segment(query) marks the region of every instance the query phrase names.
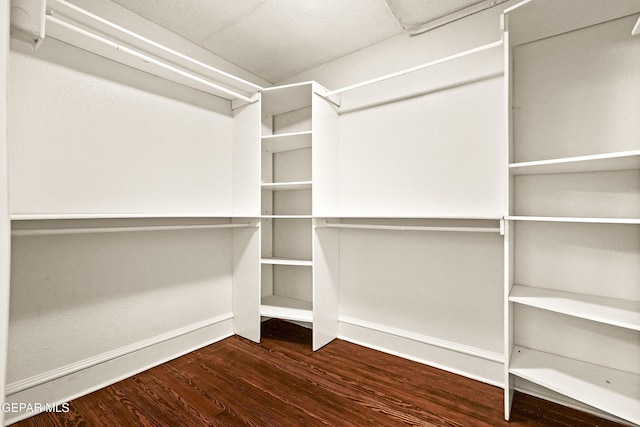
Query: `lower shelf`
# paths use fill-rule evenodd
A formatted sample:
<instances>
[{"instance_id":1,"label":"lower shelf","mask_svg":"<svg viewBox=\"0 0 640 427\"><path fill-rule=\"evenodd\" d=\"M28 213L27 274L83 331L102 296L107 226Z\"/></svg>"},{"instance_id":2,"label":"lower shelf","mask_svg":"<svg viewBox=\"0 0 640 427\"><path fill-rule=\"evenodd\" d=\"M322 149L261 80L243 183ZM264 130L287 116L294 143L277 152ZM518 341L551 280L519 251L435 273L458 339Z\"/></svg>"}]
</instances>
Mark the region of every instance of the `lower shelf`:
<instances>
[{"instance_id":1,"label":"lower shelf","mask_svg":"<svg viewBox=\"0 0 640 427\"><path fill-rule=\"evenodd\" d=\"M313 322L312 303L291 298L275 295L262 298L260 309L260 316L306 322Z\"/></svg>"},{"instance_id":2,"label":"lower shelf","mask_svg":"<svg viewBox=\"0 0 640 427\"><path fill-rule=\"evenodd\" d=\"M640 375L613 369L522 347L514 346L511 360L510 373L584 403L634 423L640 424Z\"/></svg>"}]
</instances>

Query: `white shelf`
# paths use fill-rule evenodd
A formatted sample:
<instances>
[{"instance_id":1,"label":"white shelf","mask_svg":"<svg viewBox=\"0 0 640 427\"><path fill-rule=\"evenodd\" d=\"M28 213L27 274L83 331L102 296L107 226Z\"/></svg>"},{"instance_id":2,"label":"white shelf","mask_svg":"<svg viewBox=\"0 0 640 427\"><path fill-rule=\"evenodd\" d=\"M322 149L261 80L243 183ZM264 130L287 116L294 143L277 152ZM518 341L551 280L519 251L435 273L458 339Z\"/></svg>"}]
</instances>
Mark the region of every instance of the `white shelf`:
<instances>
[{"instance_id":1,"label":"white shelf","mask_svg":"<svg viewBox=\"0 0 640 427\"><path fill-rule=\"evenodd\" d=\"M262 137L262 141L263 149L269 152L274 153L309 148L312 146L312 131L305 131L303 132L297 132L271 135Z\"/></svg>"},{"instance_id":2,"label":"white shelf","mask_svg":"<svg viewBox=\"0 0 640 427\"><path fill-rule=\"evenodd\" d=\"M633 170L640 169L640 150L629 151L585 156L554 159L528 162L514 163L509 165L510 170L513 175L545 174L573 173L606 171L629 170Z\"/></svg>"},{"instance_id":3,"label":"white shelf","mask_svg":"<svg viewBox=\"0 0 640 427\"><path fill-rule=\"evenodd\" d=\"M551 217L529 216L506 216L505 220L522 221L547 222L585 223L615 224L640 224L640 218L600 218L578 217Z\"/></svg>"},{"instance_id":4,"label":"white shelf","mask_svg":"<svg viewBox=\"0 0 640 427\"><path fill-rule=\"evenodd\" d=\"M272 295L261 299L260 316L306 322L313 322L312 303L276 295Z\"/></svg>"},{"instance_id":5,"label":"white shelf","mask_svg":"<svg viewBox=\"0 0 640 427\"><path fill-rule=\"evenodd\" d=\"M286 191L307 190L312 188L312 181L300 181L298 182L289 182L267 183L262 183L261 186L262 190L273 191Z\"/></svg>"},{"instance_id":6,"label":"white shelf","mask_svg":"<svg viewBox=\"0 0 640 427\"><path fill-rule=\"evenodd\" d=\"M102 214L98 213L67 214L63 213L54 213L50 214L11 214L9 218L13 221L42 220L59 220L74 219L78 220L89 219L157 219L184 218L200 218L204 219L213 218L230 218L211 215L177 214L156 214L152 213L138 214L134 214L120 213L122 214L106 213Z\"/></svg>"},{"instance_id":7,"label":"white shelf","mask_svg":"<svg viewBox=\"0 0 640 427\"><path fill-rule=\"evenodd\" d=\"M268 218L275 219L311 219L314 217L311 215L263 215L259 217L261 218L265 218L270 219Z\"/></svg>"},{"instance_id":8,"label":"white shelf","mask_svg":"<svg viewBox=\"0 0 640 427\"><path fill-rule=\"evenodd\" d=\"M264 114L275 115L311 106L312 94L312 82L301 83L270 88L265 88L262 93L262 109Z\"/></svg>"},{"instance_id":9,"label":"white shelf","mask_svg":"<svg viewBox=\"0 0 640 427\"><path fill-rule=\"evenodd\" d=\"M613 369L522 347L514 346L511 359L510 373L547 388L629 421L640 424L640 375Z\"/></svg>"},{"instance_id":10,"label":"white shelf","mask_svg":"<svg viewBox=\"0 0 640 427\"><path fill-rule=\"evenodd\" d=\"M639 2L632 0L617 1L617 2L597 0L538 0L534 1L524 0L509 8L504 11L507 15L507 28L510 34L511 45L515 46L594 25L599 23L634 14L640 12Z\"/></svg>"},{"instance_id":11,"label":"white shelf","mask_svg":"<svg viewBox=\"0 0 640 427\"><path fill-rule=\"evenodd\" d=\"M640 302L608 298L553 290L519 285L515 285L511 291L509 300L513 302L594 321L621 327L640 331Z\"/></svg>"},{"instance_id":12,"label":"white shelf","mask_svg":"<svg viewBox=\"0 0 640 427\"><path fill-rule=\"evenodd\" d=\"M261 258L261 264L281 265L302 266L313 266L313 262L309 260L292 259L278 258Z\"/></svg>"}]
</instances>

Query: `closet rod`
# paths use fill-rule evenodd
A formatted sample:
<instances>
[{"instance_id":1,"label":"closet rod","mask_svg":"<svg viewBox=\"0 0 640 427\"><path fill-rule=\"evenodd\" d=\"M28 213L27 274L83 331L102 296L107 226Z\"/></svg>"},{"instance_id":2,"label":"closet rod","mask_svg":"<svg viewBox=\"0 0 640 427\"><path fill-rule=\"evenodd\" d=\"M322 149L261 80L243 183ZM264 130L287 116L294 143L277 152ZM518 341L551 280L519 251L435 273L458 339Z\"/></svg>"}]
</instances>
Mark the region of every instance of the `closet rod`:
<instances>
[{"instance_id":1,"label":"closet rod","mask_svg":"<svg viewBox=\"0 0 640 427\"><path fill-rule=\"evenodd\" d=\"M491 43L471 49L446 57L420 65L400 71L385 75L369 80L348 86L332 91L326 92L325 97L338 94L365 86L380 82L386 80L397 77L430 67L446 62L496 47L501 46L504 42L500 40L495 42Z\"/></svg>"},{"instance_id":2,"label":"closet rod","mask_svg":"<svg viewBox=\"0 0 640 427\"><path fill-rule=\"evenodd\" d=\"M191 63L243 84L250 86L259 91L263 91L263 87L243 79L219 69L167 47L163 45L129 30L123 27L85 10L64 0L53 0L56 4L70 9L86 17L99 22L114 29L134 38L157 48Z\"/></svg>"},{"instance_id":3,"label":"closet rod","mask_svg":"<svg viewBox=\"0 0 640 427\"><path fill-rule=\"evenodd\" d=\"M27 236L50 235L77 234L104 233L134 232L147 231L163 231L203 229L243 228L255 226L251 223L228 223L226 224L183 225L147 226L132 226L110 227L96 227L58 228L26 229L12 230L12 236Z\"/></svg>"},{"instance_id":4,"label":"closet rod","mask_svg":"<svg viewBox=\"0 0 640 427\"><path fill-rule=\"evenodd\" d=\"M326 223L324 226L330 228L362 229L386 230L407 231L434 231L457 232L472 232L489 233L493 232L500 233L500 227L449 227L427 226L403 226L385 225L363 224Z\"/></svg>"},{"instance_id":5,"label":"closet rod","mask_svg":"<svg viewBox=\"0 0 640 427\"><path fill-rule=\"evenodd\" d=\"M131 55L144 61L150 63L197 82L247 102L252 102L252 98L243 95L190 73L183 70L172 65L167 64L159 60L145 54L141 53L103 37L90 32L81 28L47 14L46 18L47 24L51 23L65 28L69 30L82 35L112 48L118 51Z\"/></svg>"}]
</instances>

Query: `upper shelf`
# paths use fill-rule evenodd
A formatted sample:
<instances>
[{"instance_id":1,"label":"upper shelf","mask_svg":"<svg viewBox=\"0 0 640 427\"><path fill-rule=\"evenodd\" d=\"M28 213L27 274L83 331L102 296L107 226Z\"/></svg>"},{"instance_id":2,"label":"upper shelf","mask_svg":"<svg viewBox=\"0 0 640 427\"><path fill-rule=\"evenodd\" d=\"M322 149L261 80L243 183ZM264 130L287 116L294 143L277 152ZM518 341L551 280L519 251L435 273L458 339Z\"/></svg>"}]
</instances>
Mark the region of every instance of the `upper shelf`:
<instances>
[{"instance_id":1,"label":"upper shelf","mask_svg":"<svg viewBox=\"0 0 640 427\"><path fill-rule=\"evenodd\" d=\"M311 106L312 100L313 82L306 82L296 84L266 88L262 91L262 108L263 114L276 115L295 110Z\"/></svg>"},{"instance_id":2,"label":"upper shelf","mask_svg":"<svg viewBox=\"0 0 640 427\"><path fill-rule=\"evenodd\" d=\"M640 224L640 218L603 218L581 217L554 217L532 216L505 216L505 220L542 222L555 222L578 223L616 224L631 224L635 225Z\"/></svg>"},{"instance_id":3,"label":"upper shelf","mask_svg":"<svg viewBox=\"0 0 640 427\"><path fill-rule=\"evenodd\" d=\"M589 172L625 170L633 170L640 169L640 150L629 151L583 156L536 161L515 163L510 164L509 168L512 175L552 174Z\"/></svg>"},{"instance_id":4,"label":"upper shelf","mask_svg":"<svg viewBox=\"0 0 640 427\"><path fill-rule=\"evenodd\" d=\"M640 302L615 299L596 296L586 295L520 285L515 285L510 294L509 300L513 302L598 322L640 331Z\"/></svg>"},{"instance_id":5,"label":"upper shelf","mask_svg":"<svg viewBox=\"0 0 640 427\"><path fill-rule=\"evenodd\" d=\"M515 46L564 33L640 12L640 2L636 0L546 0L525 0L505 10L504 28L509 31L510 45Z\"/></svg>"},{"instance_id":6,"label":"upper shelf","mask_svg":"<svg viewBox=\"0 0 640 427\"><path fill-rule=\"evenodd\" d=\"M268 152L275 153L286 151L290 151L300 149L312 147L312 131L305 131L303 132L297 132L271 135L262 137L262 141L263 149Z\"/></svg>"}]
</instances>

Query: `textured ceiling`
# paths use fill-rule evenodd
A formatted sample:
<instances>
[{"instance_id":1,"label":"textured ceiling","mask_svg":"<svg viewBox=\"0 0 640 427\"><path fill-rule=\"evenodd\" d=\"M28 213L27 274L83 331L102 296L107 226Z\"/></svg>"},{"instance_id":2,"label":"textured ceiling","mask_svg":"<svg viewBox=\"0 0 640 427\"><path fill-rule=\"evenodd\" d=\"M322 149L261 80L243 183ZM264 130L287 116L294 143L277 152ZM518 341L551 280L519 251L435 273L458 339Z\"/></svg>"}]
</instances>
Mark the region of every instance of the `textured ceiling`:
<instances>
[{"instance_id":1,"label":"textured ceiling","mask_svg":"<svg viewBox=\"0 0 640 427\"><path fill-rule=\"evenodd\" d=\"M475 0L180 0L111 0L116 3L172 31L246 70L268 81L275 83L296 74L399 34L406 30L438 18L473 4L487 2Z\"/></svg>"}]
</instances>

